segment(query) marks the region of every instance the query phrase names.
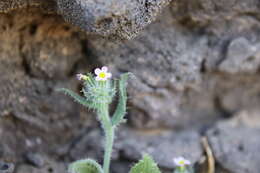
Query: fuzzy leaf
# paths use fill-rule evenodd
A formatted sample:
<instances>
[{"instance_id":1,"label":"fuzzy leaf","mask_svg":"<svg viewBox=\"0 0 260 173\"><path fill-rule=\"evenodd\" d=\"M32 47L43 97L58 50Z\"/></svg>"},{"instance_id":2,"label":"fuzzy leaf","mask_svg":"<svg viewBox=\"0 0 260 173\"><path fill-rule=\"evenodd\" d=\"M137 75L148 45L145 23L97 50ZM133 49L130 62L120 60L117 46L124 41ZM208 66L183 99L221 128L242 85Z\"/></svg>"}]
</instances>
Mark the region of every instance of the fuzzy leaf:
<instances>
[{"instance_id":1,"label":"fuzzy leaf","mask_svg":"<svg viewBox=\"0 0 260 173\"><path fill-rule=\"evenodd\" d=\"M64 88L61 88L56 90L64 93L67 95L71 96L74 100L80 104L89 108L94 108L94 105L93 105L89 102L83 97L72 91L68 89Z\"/></svg>"},{"instance_id":2,"label":"fuzzy leaf","mask_svg":"<svg viewBox=\"0 0 260 173\"><path fill-rule=\"evenodd\" d=\"M69 169L68 172L71 173L103 173L103 171L101 167L96 161L90 159L86 159L84 160L80 160L76 161L69 165Z\"/></svg>"},{"instance_id":3,"label":"fuzzy leaf","mask_svg":"<svg viewBox=\"0 0 260 173\"><path fill-rule=\"evenodd\" d=\"M146 154L147 155L144 155L142 160L141 160L131 168L130 173L161 173L157 165L154 161L150 156Z\"/></svg>"},{"instance_id":4,"label":"fuzzy leaf","mask_svg":"<svg viewBox=\"0 0 260 173\"><path fill-rule=\"evenodd\" d=\"M117 106L115 111L112 117L112 125L116 126L117 125L124 121L124 115L126 114L126 110L127 94L126 90L128 77L129 77L130 73L126 73L120 76L120 77L118 89L119 93L119 98Z\"/></svg>"}]
</instances>

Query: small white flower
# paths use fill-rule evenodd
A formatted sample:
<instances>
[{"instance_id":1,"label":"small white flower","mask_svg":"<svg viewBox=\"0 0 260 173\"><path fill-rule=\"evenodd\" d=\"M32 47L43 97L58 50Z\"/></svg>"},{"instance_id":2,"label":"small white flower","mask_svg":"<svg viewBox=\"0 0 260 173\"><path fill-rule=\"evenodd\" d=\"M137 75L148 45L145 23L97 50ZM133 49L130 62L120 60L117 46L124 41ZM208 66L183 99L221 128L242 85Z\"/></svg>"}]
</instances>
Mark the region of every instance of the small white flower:
<instances>
[{"instance_id":1,"label":"small white flower","mask_svg":"<svg viewBox=\"0 0 260 173\"><path fill-rule=\"evenodd\" d=\"M106 71L108 71L108 68L105 66L103 67L100 69L101 68L96 68L95 71L94 71L97 76L94 78L98 81L105 81L113 76L112 75L112 74Z\"/></svg>"},{"instance_id":2,"label":"small white flower","mask_svg":"<svg viewBox=\"0 0 260 173\"><path fill-rule=\"evenodd\" d=\"M178 158L174 158L173 160L176 166L181 167L183 167L187 165L190 165L192 163L190 161L185 159L186 158L180 157L176 157Z\"/></svg>"}]
</instances>

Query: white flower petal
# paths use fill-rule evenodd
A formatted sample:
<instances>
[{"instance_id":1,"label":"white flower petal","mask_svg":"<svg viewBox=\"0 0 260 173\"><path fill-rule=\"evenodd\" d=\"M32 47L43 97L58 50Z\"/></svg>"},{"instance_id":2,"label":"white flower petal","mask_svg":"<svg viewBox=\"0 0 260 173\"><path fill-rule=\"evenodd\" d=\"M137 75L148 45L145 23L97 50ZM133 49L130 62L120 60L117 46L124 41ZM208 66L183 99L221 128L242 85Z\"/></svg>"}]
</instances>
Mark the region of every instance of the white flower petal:
<instances>
[{"instance_id":1,"label":"white flower petal","mask_svg":"<svg viewBox=\"0 0 260 173\"><path fill-rule=\"evenodd\" d=\"M178 158L174 158L173 161L175 164L178 163Z\"/></svg>"},{"instance_id":2,"label":"white flower petal","mask_svg":"<svg viewBox=\"0 0 260 173\"><path fill-rule=\"evenodd\" d=\"M98 74L102 71L101 70L100 68L96 68L94 72L96 75L100 75Z\"/></svg>"},{"instance_id":3,"label":"white flower petal","mask_svg":"<svg viewBox=\"0 0 260 173\"><path fill-rule=\"evenodd\" d=\"M109 78L113 77L112 76L112 73L106 73L106 77Z\"/></svg>"},{"instance_id":4,"label":"white flower petal","mask_svg":"<svg viewBox=\"0 0 260 173\"><path fill-rule=\"evenodd\" d=\"M188 160L185 160L185 165L190 165L192 163Z\"/></svg>"},{"instance_id":5,"label":"white flower petal","mask_svg":"<svg viewBox=\"0 0 260 173\"><path fill-rule=\"evenodd\" d=\"M104 66L100 69L104 72L107 72L108 71L108 67Z\"/></svg>"},{"instance_id":6,"label":"white flower petal","mask_svg":"<svg viewBox=\"0 0 260 173\"><path fill-rule=\"evenodd\" d=\"M177 163L184 158L180 157L176 157L178 158L174 158L174 162L178 162Z\"/></svg>"}]
</instances>

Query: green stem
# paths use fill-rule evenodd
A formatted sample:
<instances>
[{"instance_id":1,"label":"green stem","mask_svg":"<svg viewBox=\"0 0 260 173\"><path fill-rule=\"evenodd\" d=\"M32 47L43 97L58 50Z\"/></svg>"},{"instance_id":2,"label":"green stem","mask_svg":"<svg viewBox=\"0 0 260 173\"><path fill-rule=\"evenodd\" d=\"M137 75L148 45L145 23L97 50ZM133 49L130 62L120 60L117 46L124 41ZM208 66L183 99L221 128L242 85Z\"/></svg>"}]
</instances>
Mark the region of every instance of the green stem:
<instances>
[{"instance_id":1,"label":"green stem","mask_svg":"<svg viewBox=\"0 0 260 173\"><path fill-rule=\"evenodd\" d=\"M102 119L102 123L105 133L105 147L104 145L105 152L104 156L103 167L104 173L109 173L110 162L114 139L114 127L112 125L109 115L108 109L108 105L107 104L103 104L101 107L100 112Z\"/></svg>"},{"instance_id":2,"label":"green stem","mask_svg":"<svg viewBox=\"0 0 260 173\"><path fill-rule=\"evenodd\" d=\"M186 167L185 166L182 166L178 167L178 173L186 173Z\"/></svg>"},{"instance_id":3,"label":"green stem","mask_svg":"<svg viewBox=\"0 0 260 173\"><path fill-rule=\"evenodd\" d=\"M105 130L107 131L106 134L106 143L105 150L104 161L103 165L104 173L109 173L109 169L110 165L111 155L113 146L114 138L114 127L109 128L111 129Z\"/></svg>"}]
</instances>

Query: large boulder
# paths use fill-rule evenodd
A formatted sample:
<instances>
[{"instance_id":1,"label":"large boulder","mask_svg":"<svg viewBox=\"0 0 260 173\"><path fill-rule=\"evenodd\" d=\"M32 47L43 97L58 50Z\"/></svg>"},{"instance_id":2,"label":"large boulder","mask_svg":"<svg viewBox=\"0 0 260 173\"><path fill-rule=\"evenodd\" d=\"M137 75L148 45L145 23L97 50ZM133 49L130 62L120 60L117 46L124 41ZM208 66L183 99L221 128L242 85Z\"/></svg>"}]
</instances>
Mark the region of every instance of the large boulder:
<instances>
[{"instance_id":1,"label":"large boulder","mask_svg":"<svg viewBox=\"0 0 260 173\"><path fill-rule=\"evenodd\" d=\"M25 8L32 7L36 7L42 9L43 12L60 14L66 21L73 25L78 27L84 31L88 33L92 33L104 36L111 36L122 39L129 39L137 35L137 33L150 23L155 20L160 11L171 1L169 0L100 0L96 1L92 0L47 0L43 1L39 0L5 0L0 2L0 13L2 12L6 13Z\"/></svg>"}]
</instances>

